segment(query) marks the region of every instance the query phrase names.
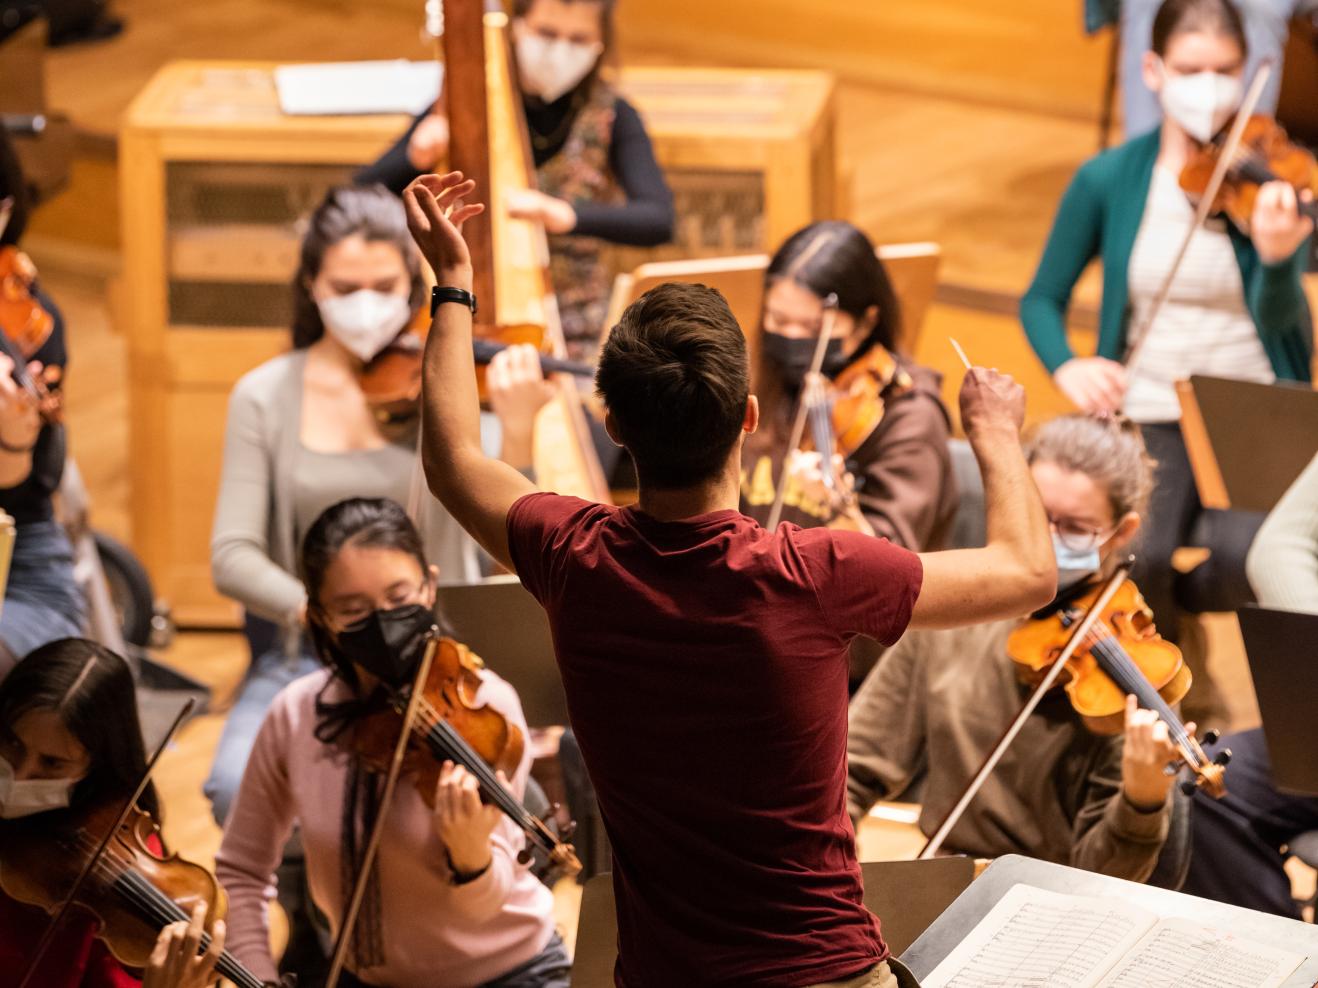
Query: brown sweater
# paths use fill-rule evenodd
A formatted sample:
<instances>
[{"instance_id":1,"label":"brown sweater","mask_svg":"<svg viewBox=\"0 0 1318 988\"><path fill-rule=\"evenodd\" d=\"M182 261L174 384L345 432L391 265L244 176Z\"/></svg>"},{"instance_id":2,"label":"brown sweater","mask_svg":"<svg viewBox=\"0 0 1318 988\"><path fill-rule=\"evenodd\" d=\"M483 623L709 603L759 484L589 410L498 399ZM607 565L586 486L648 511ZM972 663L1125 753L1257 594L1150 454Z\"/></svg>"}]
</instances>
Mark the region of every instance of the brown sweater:
<instances>
[{"instance_id":1,"label":"brown sweater","mask_svg":"<svg viewBox=\"0 0 1318 988\"><path fill-rule=\"evenodd\" d=\"M902 366L911 377L915 387L886 401L884 416L876 430L849 459L846 465L855 478L860 508L877 534L915 552L942 548L951 529L959 500L948 447L949 419L940 396L941 375L902 358ZM749 438L744 446L741 510L763 524L769 515L782 462L782 449L790 429L792 408L774 408L772 425ZM823 505L806 504L788 490L782 519L807 528L827 524L832 513Z\"/></svg>"},{"instance_id":2,"label":"brown sweater","mask_svg":"<svg viewBox=\"0 0 1318 988\"><path fill-rule=\"evenodd\" d=\"M910 632L888 652L854 695L850 708L848 803L854 821L880 799L898 797L924 772L920 828L929 835L937 828L1025 698L1004 645L1015 621L948 631ZM1121 794L1122 737L1098 737L1085 729L1060 691L1048 696L1036 709L947 840L947 850L985 857L1021 854L1134 881L1145 881L1153 870L1168 833L1170 801L1158 812L1138 812Z\"/></svg>"}]
</instances>

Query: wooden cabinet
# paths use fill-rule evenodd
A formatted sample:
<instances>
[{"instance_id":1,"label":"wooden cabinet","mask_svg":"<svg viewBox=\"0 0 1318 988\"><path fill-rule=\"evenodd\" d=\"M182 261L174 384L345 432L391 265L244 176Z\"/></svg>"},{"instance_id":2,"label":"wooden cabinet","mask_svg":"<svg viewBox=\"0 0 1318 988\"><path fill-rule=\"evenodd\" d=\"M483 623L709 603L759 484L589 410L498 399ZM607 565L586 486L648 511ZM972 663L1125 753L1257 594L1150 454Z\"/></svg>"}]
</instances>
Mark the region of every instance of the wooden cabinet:
<instances>
[{"instance_id":1,"label":"wooden cabinet","mask_svg":"<svg viewBox=\"0 0 1318 988\"><path fill-rule=\"evenodd\" d=\"M135 546L181 625L230 626L238 610L213 590L209 570L209 538L220 469L227 395L240 374L286 348L301 219L327 191L384 150L408 124L404 117L286 117L279 111L270 63L181 62L166 65L132 102L119 140L126 334L130 358L132 507ZM644 117L675 193L679 215L675 244L651 251L620 251L613 262L622 271L648 260L766 251L806 222L835 215L840 197L836 178L833 78L820 72L644 68L623 71L619 84Z\"/></svg>"}]
</instances>

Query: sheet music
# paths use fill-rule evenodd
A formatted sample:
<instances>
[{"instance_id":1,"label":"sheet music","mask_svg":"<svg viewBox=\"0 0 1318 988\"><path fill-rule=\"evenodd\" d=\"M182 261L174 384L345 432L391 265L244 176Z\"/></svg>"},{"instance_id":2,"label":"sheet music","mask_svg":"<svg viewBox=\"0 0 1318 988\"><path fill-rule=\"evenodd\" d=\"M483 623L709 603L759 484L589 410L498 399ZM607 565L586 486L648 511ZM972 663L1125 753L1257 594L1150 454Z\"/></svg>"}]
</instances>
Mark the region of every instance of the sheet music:
<instances>
[{"instance_id":1,"label":"sheet music","mask_svg":"<svg viewBox=\"0 0 1318 988\"><path fill-rule=\"evenodd\" d=\"M273 71L281 111L290 115L347 115L396 113L419 114L434 103L439 94L441 69L436 61L413 62L398 60L308 64L279 66Z\"/></svg>"},{"instance_id":2,"label":"sheet music","mask_svg":"<svg viewBox=\"0 0 1318 988\"><path fill-rule=\"evenodd\" d=\"M1167 919L1159 923L1099 987L1114 988L1277 988L1306 960L1306 956L1255 942L1242 941L1232 935L1200 926L1182 919Z\"/></svg>"},{"instance_id":3,"label":"sheet music","mask_svg":"<svg viewBox=\"0 0 1318 988\"><path fill-rule=\"evenodd\" d=\"M1071 896L1017 883L922 984L927 988L1096 988L1101 979L1158 920L1154 913L1114 899Z\"/></svg>"}]
</instances>

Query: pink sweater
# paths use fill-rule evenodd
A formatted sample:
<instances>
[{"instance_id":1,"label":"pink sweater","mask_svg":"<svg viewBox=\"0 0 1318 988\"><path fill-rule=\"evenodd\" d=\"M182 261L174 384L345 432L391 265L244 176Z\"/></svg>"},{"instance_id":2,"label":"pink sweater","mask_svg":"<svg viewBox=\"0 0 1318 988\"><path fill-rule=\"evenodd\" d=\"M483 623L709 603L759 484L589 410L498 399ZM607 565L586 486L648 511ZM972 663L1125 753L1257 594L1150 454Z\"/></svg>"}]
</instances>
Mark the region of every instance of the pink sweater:
<instances>
[{"instance_id":1,"label":"pink sweater","mask_svg":"<svg viewBox=\"0 0 1318 988\"><path fill-rule=\"evenodd\" d=\"M354 972L361 980L393 988L463 988L480 985L525 963L544 949L553 933L552 893L516 859L525 842L521 831L505 817L493 833L493 863L481 877L462 885L451 885L444 848L434 832L430 812L407 776L403 776L390 806L376 864L380 881L385 964ZM293 682L275 698L257 737L217 855L217 874L229 897L229 949L259 977L274 979L276 968L269 946L267 903L274 896L275 870L295 822L300 826L311 894L337 934L347 892L340 883L341 821L349 756L314 739L316 697L330 675L319 671ZM526 731L521 705L512 687L487 670L476 701L488 703ZM530 768L529 748L511 783L515 794L522 796ZM346 688L336 680L329 699L346 698Z\"/></svg>"}]
</instances>

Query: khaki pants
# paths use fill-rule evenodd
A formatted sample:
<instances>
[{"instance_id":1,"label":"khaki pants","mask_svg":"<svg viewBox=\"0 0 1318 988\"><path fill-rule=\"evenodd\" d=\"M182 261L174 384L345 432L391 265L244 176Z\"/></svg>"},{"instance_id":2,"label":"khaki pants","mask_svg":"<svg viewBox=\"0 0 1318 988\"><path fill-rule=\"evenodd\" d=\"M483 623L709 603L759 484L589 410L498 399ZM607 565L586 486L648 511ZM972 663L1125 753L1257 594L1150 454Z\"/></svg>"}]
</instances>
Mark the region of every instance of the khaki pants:
<instances>
[{"instance_id":1,"label":"khaki pants","mask_svg":"<svg viewBox=\"0 0 1318 988\"><path fill-rule=\"evenodd\" d=\"M811 988L898 988L898 982L886 960L868 971L844 981L834 981L811 986Z\"/></svg>"}]
</instances>

